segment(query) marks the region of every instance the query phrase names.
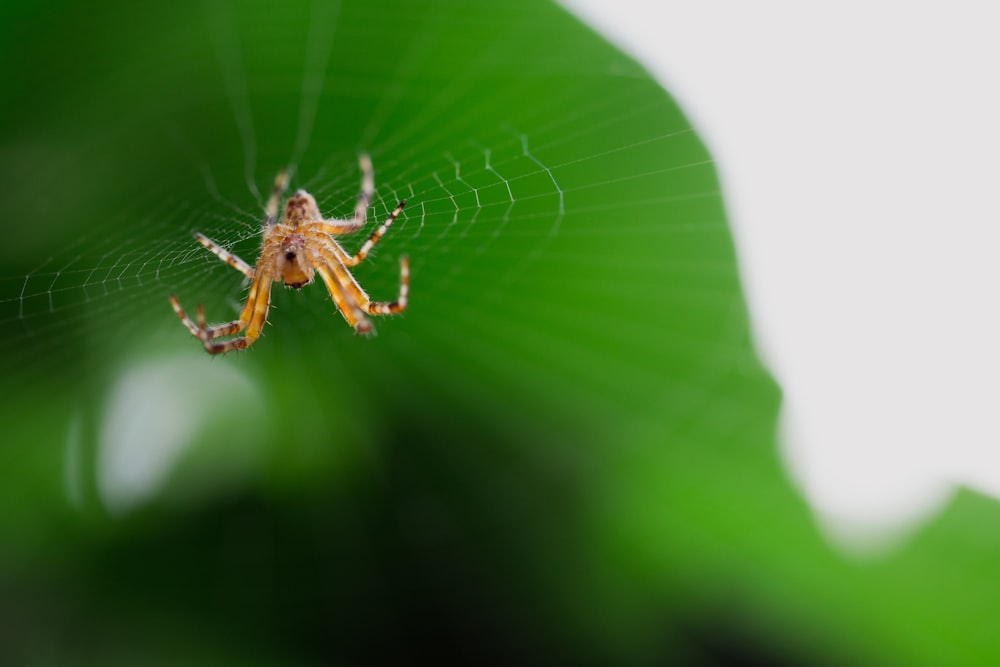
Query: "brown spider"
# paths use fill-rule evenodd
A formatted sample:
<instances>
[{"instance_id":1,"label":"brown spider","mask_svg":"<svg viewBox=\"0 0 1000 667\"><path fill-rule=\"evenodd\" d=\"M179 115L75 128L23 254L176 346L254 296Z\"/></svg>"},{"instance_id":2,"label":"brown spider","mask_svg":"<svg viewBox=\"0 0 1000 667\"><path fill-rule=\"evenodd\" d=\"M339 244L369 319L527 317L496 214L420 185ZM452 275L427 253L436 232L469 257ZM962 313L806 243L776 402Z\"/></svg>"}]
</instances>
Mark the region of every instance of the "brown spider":
<instances>
[{"instance_id":1,"label":"brown spider","mask_svg":"<svg viewBox=\"0 0 1000 667\"><path fill-rule=\"evenodd\" d=\"M362 261L398 216L406 202L402 200L378 229L374 231L356 254L350 256L332 236L356 231L365 225L367 208L374 192L372 164L367 154L359 157L362 176L361 192L351 220L323 219L313 196L300 189L287 200L281 220L277 221L278 203L287 186L287 174L284 170L277 175L267 206L260 253L254 268L200 233L194 235L198 241L222 260L251 279L248 297L236 321L207 327L202 306L197 305L195 322L188 317L173 294L169 297L174 311L192 335L199 339L209 353L216 354L246 348L257 339L266 321L272 283L283 283L288 287L299 289L312 281L315 273L319 274L338 309L357 333L370 334L373 328L366 315L383 315L399 313L406 308L409 283L409 269L407 256L400 257L400 289L395 302L372 302L347 269ZM244 332L242 336L223 341L215 339Z\"/></svg>"}]
</instances>

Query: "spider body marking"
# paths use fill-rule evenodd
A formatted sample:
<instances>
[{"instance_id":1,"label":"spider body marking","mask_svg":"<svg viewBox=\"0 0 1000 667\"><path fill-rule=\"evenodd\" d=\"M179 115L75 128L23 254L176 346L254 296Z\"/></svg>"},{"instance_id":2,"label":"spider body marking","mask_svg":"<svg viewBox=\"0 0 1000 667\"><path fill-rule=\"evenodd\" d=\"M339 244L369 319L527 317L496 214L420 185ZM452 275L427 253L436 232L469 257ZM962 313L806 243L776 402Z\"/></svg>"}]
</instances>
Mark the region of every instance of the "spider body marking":
<instances>
[{"instance_id":1,"label":"spider body marking","mask_svg":"<svg viewBox=\"0 0 1000 667\"><path fill-rule=\"evenodd\" d=\"M332 236L357 231L365 225L368 205L374 192L371 160L363 154L360 159L362 178L361 192L352 219L324 219L313 196L304 190L297 190L286 202L281 219L277 220L278 204L287 186L287 172L279 172L266 207L260 254L254 268L202 234L196 232L195 239L224 262L246 275L251 281L247 298L238 319L224 324L207 326L201 305L197 307L195 321L187 315L173 294L169 297L174 311L191 334L200 340L209 353L215 354L246 348L256 340L265 324L270 301L271 286L276 282L297 290L312 282L318 273L340 312L357 333L369 334L374 332L368 316L400 313L406 308L409 283L409 266L406 256L400 257L400 287L397 300L392 302L372 302L347 268L361 262L399 215L405 204L403 199L355 254L350 256ZM216 339L241 333L241 336L221 341Z\"/></svg>"}]
</instances>

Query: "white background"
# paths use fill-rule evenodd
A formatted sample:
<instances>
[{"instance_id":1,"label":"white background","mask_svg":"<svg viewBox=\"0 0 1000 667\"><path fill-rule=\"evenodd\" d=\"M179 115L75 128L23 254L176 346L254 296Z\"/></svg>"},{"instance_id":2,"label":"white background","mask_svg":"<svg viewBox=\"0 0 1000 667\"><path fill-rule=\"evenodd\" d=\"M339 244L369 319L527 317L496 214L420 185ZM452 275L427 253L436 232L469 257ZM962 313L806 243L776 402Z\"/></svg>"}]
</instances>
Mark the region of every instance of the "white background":
<instances>
[{"instance_id":1,"label":"white background","mask_svg":"<svg viewBox=\"0 0 1000 667\"><path fill-rule=\"evenodd\" d=\"M1000 494L997 409L1000 357L998 231L1000 160L1000 14L990 2L838 2L689 0L669 2L642 0L562 0L564 5L645 66L676 97L716 159L733 229L759 350L784 391L781 452L791 478L814 509L819 524L833 542L855 553L876 553L892 545L945 504L959 483L993 495Z\"/></svg>"}]
</instances>

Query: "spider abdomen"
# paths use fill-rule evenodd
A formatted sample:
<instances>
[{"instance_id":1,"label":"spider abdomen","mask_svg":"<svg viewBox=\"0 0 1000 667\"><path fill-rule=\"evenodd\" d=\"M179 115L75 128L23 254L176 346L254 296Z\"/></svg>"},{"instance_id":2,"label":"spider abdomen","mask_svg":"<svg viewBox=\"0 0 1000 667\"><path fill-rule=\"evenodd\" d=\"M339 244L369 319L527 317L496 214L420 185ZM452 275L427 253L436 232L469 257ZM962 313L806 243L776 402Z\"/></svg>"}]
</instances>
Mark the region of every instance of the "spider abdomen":
<instances>
[{"instance_id":1,"label":"spider abdomen","mask_svg":"<svg viewBox=\"0 0 1000 667\"><path fill-rule=\"evenodd\" d=\"M311 282L314 274L314 269L305 256L305 247L306 241L302 234L296 233L290 233L282 240L279 252L275 257L276 269L275 274L286 286L298 289Z\"/></svg>"}]
</instances>

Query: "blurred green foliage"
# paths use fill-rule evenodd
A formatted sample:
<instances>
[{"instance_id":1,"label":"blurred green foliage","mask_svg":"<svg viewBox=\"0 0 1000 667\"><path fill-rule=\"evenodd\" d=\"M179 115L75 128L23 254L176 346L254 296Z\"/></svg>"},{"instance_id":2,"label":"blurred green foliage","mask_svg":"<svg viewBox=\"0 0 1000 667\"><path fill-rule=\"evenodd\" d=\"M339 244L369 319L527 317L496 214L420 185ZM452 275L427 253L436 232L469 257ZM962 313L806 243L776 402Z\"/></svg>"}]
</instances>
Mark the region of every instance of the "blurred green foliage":
<instances>
[{"instance_id":1,"label":"blurred green foliage","mask_svg":"<svg viewBox=\"0 0 1000 667\"><path fill-rule=\"evenodd\" d=\"M0 307L4 440L0 450L0 665L263 665L564 662L610 664L988 664L995 656L997 543L986 526L998 516L994 503L967 494L899 554L868 563L848 562L827 548L778 462L775 426L781 396L754 354L730 236L711 159L675 104L642 70L559 9L545 2L312 2L138 5L6 2L0 13L0 167L7 237L0 247ZM379 322L379 338L355 338L316 286L298 293L278 290L267 334L246 354L210 360L170 314L168 292L221 315L243 294L235 273L193 246L195 228L253 258L257 209L246 176L262 191L302 144L294 186L308 184L334 214L350 210L357 189L356 154L367 149L375 161L380 211L407 195L407 213L356 275L376 299L395 293L397 255L407 252L413 264L412 303L405 317ZM160 418L197 425L188 448L151 500L122 513L110 511L101 475L110 398L128 370L159 363L205 369L190 390L223 367L257 387L207 402L202 415L168 412L145 417L151 443Z\"/></svg>"}]
</instances>

